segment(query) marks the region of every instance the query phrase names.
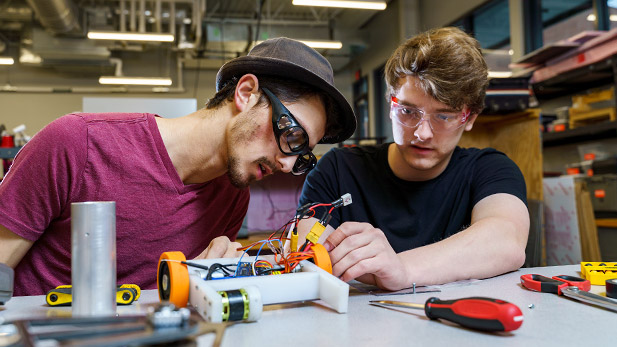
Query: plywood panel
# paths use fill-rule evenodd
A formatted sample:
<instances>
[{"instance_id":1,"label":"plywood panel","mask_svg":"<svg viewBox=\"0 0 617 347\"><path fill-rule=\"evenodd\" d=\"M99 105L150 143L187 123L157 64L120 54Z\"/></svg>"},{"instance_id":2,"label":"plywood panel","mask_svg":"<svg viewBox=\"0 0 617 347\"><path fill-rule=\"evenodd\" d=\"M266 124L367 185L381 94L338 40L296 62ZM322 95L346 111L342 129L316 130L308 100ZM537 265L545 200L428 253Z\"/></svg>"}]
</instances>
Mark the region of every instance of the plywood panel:
<instances>
[{"instance_id":1,"label":"plywood panel","mask_svg":"<svg viewBox=\"0 0 617 347\"><path fill-rule=\"evenodd\" d=\"M503 152L518 165L525 178L527 189L527 195L528 199L542 200L543 195L542 180L542 152L539 125L540 109L531 109L524 112L501 116L479 116L471 132L465 132L459 143L460 147L473 147L482 148L491 147Z\"/></svg>"}]
</instances>

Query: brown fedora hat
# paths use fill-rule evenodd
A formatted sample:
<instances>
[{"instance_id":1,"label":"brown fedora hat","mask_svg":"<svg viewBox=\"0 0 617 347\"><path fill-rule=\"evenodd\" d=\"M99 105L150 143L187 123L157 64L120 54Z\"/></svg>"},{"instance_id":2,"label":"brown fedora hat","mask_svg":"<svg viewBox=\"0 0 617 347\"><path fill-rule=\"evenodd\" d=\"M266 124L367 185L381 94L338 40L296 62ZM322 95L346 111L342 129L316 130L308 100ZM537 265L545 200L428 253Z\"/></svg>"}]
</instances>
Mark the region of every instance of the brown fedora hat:
<instances>
[{"instance_id":1,"label":"brown fedora hat","mask_svg":"<svg viewBox=\"0 0 617 347\"><path fill-rule=\"evenodd\" d=\"M223 86L225 82L234 77L239 78L245 74L250 73L258 76L263 75L273 76L297 80L300 83L308 84L324 92L333 99L337 110L335 117L338 117L343 129L333 136L321 139L320 143L336 143L344 141L354 133L356 128L356 118L350 104L334 85L333 71L328 61L319 53L301 42L283 37L265 40L256 46L245 56L236 58L223 65L217 73L216 82L217 91Z\"/></svg>"}]
</instances>

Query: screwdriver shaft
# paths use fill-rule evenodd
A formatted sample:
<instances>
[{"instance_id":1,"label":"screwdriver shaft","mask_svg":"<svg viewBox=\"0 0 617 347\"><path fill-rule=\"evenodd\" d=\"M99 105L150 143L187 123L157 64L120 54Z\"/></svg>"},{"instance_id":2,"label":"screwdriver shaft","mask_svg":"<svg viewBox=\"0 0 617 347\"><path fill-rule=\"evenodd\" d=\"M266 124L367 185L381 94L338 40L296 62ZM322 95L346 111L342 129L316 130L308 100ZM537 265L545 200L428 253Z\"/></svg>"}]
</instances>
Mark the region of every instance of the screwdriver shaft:
<instances>
[{"instance_id":1,"label":"screwdriver shaft","mask_svg":"<svg viewBox=\"0 0 617 347\"><path fill-rule=\"evenodd\" d=\"M399 307L404 307L408 308L424 310L425 305L423 304L411 303L407 302L393 301L376 300L374 301L369 301L369 303L376 305L392 306Z\"/></svg>"}]
</instances>

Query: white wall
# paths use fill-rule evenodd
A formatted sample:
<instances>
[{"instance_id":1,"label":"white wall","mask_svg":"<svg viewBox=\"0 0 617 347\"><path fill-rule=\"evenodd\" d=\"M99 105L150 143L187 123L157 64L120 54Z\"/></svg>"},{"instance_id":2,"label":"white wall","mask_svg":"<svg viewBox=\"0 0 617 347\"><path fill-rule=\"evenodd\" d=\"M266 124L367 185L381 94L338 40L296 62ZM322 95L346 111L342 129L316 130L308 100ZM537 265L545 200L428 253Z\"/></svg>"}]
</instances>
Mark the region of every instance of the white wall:
<instances>
[{"instance_id":1,"label":"white wall","mask_svg":"<svg viewBox=\"0 0 617 347\"><path fill-rule=\"evenodd\" d=\"M149 93L56 93L28 93L0 92L0 124L5 124L9 130L21 124L25 124L27 128L26 134L32 135L57 118L70 112L82 111L82 105L83 97L99 97L162 98L197 98L197 109L203 107L208 99L214 95L216 70L200 70L199 75L199 81L196 93L195 88L197 73L194 69L184 70L184 93L163 93L159 94ZM32 86L37 81L21 82L14 79L11 84L18 86ZM51 78L44 81L46 86L62 85L62 79L56 79L58 84L50 84L55 80ZM83 86L85 82L76 80L72 85L76 86ZM41 68L43 77L50 72ZM125 75L130 75L131 71L125 69ZM2 76L0 72L0 85L2 85Z\"/></svg>"}]
</instances>

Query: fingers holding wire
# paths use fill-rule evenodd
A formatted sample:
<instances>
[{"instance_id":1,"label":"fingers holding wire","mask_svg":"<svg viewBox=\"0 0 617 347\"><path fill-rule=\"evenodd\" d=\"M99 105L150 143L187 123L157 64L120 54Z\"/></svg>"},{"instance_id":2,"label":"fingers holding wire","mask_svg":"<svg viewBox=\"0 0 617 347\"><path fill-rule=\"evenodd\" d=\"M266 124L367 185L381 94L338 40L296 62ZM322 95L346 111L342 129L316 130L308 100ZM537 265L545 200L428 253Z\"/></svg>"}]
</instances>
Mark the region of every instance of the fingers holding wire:
<instances>
[{"instance_id":1,"label":"fingers holding wire","mask_svg":"<svg viewBox=\"0 0 617 347\"><path fill-rule=\"evenodd\" d=\"M403 288L406 280L405 267L381 230L373 227L367 223L344 223L337 231L341 233L330 241L337 245L330 253L330 257L333 264L333 275L338 276L344 281L349 281L355 279L366 281L372 278L369 282L376 284L381 288L394 290Z\"/></svg>"}]
</instances>

